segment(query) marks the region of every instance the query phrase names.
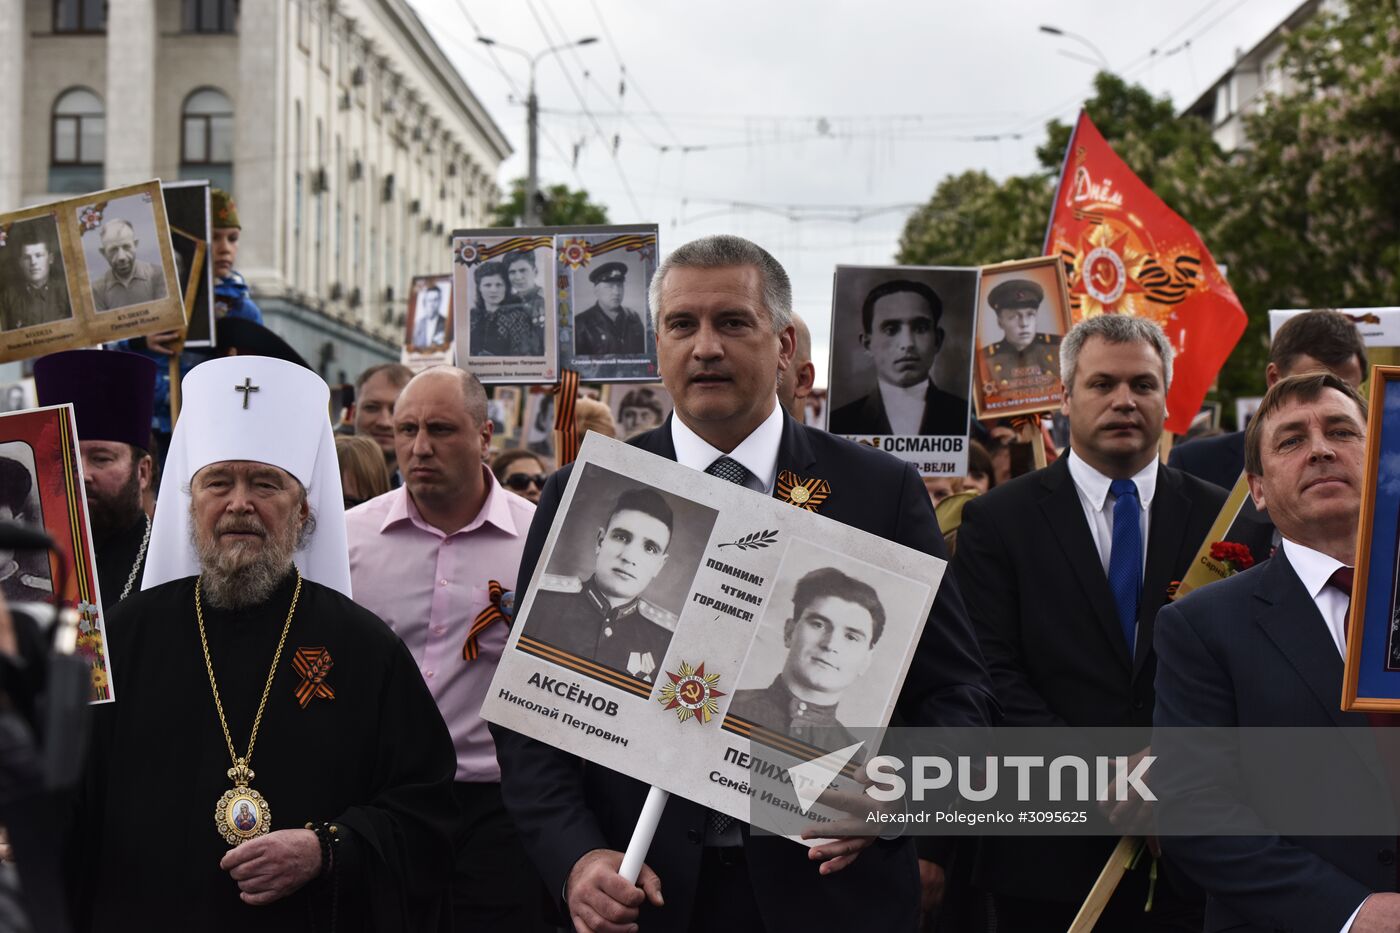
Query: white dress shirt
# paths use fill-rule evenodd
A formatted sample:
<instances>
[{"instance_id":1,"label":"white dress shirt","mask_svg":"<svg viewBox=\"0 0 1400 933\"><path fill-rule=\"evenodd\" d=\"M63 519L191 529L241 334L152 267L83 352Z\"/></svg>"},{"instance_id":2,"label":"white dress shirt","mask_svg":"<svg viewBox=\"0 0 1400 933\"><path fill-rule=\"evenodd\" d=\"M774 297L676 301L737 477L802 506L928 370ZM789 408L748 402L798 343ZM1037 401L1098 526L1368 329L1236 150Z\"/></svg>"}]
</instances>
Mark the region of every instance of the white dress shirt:
<instances>
[{"instance_id":1,"label":"white dress shirt","mask_svg":"<svg viewBox=\"0 0 1400 933\"><path fill-rule=\"evenodd\" d=\"M907 387L895 386L876 380L892 435L898 436L919 435L930 385L930 379L925 379L915 385Z\"/></svg>"},{"instance_id":2,"label":"white dress shirt","mask_svg":"<svg viewBox=\"0 0 1400 933\"><path fill-rule=\"evenodd\" d=\"M775 402L774 409L758 427L728 454L712 446L688 427L676 412L671 419L671 431L677 462L692 469L704 472L716 459L726 456L742 465L749 471L750 479L745 486L771 496L776 481L777 459L782 434L784 413L782 407Z\"/></svg>"},{"instance_id":3,"label":"white dress shirt","mask_svg":"<svg viewBox=\"0 0 1400 933\"><path fill-rule=\"evenodd\" d=\"M1113 532L1113 509L1117 499L1109 493L1112 480L1089 465L1071 449L1068 458L1068 467L1082 506L1106 577L1108 572ZM1158 462L1155 458L1131 479L1138 491L1144 570L1148 547L1151 503L1154 496L1158 471Z\"/></svg>"},{"instance_id":4,"label":"white dress shirt","mask_svg":"<svg viewBox=\"0 0 1400 933\"><path fill-rule=\"evenodd\" d=\"M1340 655L1345 656L1346 620L1350 597L1336 588L1327 586L1327 582L1337 569L1346 566L1334 558L1285 538L1281 542L1288 560L1311 597L1328 628L1329 633Z\"/></svg>"}]
</instances>

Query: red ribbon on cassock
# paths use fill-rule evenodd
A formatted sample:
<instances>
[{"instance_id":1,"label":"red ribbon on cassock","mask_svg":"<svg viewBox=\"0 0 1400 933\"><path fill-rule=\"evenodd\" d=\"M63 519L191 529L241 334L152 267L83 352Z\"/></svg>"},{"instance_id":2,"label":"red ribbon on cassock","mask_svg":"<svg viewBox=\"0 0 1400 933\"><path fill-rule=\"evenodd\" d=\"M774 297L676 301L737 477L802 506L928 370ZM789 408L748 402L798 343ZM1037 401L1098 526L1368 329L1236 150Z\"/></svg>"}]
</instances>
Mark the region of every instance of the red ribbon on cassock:
<instances>
[{"instance_id":1,"label":"red ribbon on cassock","mask_svg":"<svg viewBox=\"0 0 1400 933\"><path fill-rule=\"evenodd\" d=\"M297 648L292 663L294 669L303 679L296 689L295 694L300 705L304 710L314 698L335 699L334 691L324 681L334 663L327 649L323 647Z\"/></svg>"}]
</instances>

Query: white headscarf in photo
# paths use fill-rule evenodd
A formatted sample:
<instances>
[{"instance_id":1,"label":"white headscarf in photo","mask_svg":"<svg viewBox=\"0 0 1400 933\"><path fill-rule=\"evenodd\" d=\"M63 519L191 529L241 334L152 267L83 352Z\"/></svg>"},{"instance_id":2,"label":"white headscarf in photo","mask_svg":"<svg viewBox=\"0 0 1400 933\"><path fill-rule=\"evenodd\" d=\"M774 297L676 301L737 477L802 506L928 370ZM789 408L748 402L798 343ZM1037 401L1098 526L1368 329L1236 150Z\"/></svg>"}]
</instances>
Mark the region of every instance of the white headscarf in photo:
<instances>
[{"instance_id":1,"label":"white headscarf in photo","mask_svg":"<svg viewBox=\"0 0 1400 933\"><path fill-rule=\"evenodd\" d=\"M305 488L316 526L305 548L298 550L294 558L304 577L350 596L351 592L343 494L328 409L329 388L319 376L302 366L275 358L239 355L210 360L195 367L181 380L183 403L165 463L142 584L143 590L201 573L191 534L189 486L197 471L211 464L227 461L256 461L279 467L297 479Z\"/></svg>"}]
</instances>

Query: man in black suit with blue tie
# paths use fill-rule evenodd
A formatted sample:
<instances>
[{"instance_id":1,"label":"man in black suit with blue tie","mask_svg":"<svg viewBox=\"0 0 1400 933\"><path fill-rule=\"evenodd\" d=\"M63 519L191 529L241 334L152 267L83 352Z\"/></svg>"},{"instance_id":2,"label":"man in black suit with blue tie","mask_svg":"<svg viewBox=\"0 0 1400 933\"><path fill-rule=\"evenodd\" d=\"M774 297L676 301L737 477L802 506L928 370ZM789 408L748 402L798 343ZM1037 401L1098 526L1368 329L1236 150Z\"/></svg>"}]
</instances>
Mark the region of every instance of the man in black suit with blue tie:
<instances>
[{"instance_id":1,"label":"man in black suit with blue tie","mask_svg":"<svg viewBox=\"0 0 1400 933\"><path fill-rule=\"evenodd\" d=\"M1246 433L1246 471L1254 504L1269 515L1282 536L1282 545L1271 560L1198 590L1160 612L1155 633L1158 658L1154 788L1163 825L1212 825L1256 820L1260 835L1162 836L1163 849L1207 892L1206 930L1257 933L1280 930L1314 933L1370 933L1400 929L1393 837L1273 836L1270 829L1334 796L1373 800L1376 825L1385 825L1393 780L1370 742L1344 743L1349 750L1299 769L1296 753L1281 759L1249 743L1249 736L1215 742L1192 741L1184 730L1194 727L1366 727L1372 722L1364 712L1341 712L1343 661L1366 452L1366 404L1352 387L1331 372L1289 376L1270 388ZM1286 801L1257 793L1285 772L1299 786Z\"/></svg>"},{"instance_id":2,"label":"man in black suit with blue tie","mask_svg":"<svg viewBox=\"0 0 1400 933\"><path fill-rule=\"evenodd\" d=\"M1081 322L1061 342L1061 371L1065 386L1063 409L1071 423L1071 449L1050 466L1005 483L965 505L953 570L976 628L1007 726L1136 727L1137 741L1114 752L1131 756L1134 765L1148 750L1153 702L1152 626L1172 582L1181 578L1227 496L1224 490L1159 464L1158 449L1171 375L1172 347L1158 326L1144 318L1104 314ZM987 837L980 838L972 883L991 896L1000 928L1025 933L1066 930L1114 846L1112 838ZM1200 915L1168 866L1160 868L1151 914L1142 912L1149 893L1147 864L1124 879L1096 931L1187 930ZM1115 827L1126 834L1145 833L1145 806L1140 802L1110 815Z\"/></svg>"},{"instance_id":3,"label":"man in black suit with blue tie","mask_svg":"<svg viewBox=\"0 0 1400 933\"><path fill-rule=\"evenodd\" d=\"M639 920L643 929L753 931L801 929L910 930L916 925L919 907L919 875L912 839L846 838L807 849L779 837L749 833L748 828L676 796L669 799L636 886L621 879L617 869L649 788L638 782L493 725L505 801L538 868L578 929L619 933ZM801 425L778 406L776 389L794 353L790 284L784 270L766 251L738 237L720 236L693 241L670 254L654 276L652 297L662 378L675 403L674 415L661 427L635 437L631 444L772 496L780 471L828 482L830 493L807 506L827 517L941 557L946 554L928 496L915 470L887 455ZM897 714L908 724L977 727L988 724L995 710L980 652L953 582L945 577L897 705ZM521 580L531 578L570 473L567 467L548 480L523 553Z\"/></svg>"}]
</instances>

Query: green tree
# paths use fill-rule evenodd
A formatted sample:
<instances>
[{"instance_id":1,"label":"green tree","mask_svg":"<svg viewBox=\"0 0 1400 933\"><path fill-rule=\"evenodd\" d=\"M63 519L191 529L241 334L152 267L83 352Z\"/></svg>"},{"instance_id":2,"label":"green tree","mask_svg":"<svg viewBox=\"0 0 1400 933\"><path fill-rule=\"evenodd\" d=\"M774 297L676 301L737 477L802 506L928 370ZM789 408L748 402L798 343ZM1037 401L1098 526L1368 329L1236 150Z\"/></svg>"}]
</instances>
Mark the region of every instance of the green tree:
<instances>
[{"instance_id":1,"label":"green tree","mask_svg":"<svg viewBox=\"0 0 1400 933\"><path fill-rule=\"evenodd\" d=\"M1246 145L1227 156L1218 151L1203 120L1176 116L1172 103L1110 74L1100 74L1085 109L1113 148L1159 197L1197 229L1248 312L1248 329L1218 378L1216 397L1228 403L1238 396L1261 394L1268 347L1267 311L1275 308L1395 305L1400 281L1400 10L1392 0L1351 0L1342 13L1322 13L1287 38L1284 91L1269 94L1261 112L1246 119ZM1039 254L1052 194L1072 128L1054 120L1037 150L1041 171L999 182L975 170L942 179L928 203L910 216L900 240L897 261L914 264L979 264Z\"/></svg>"},{"instance_id":2,"label":"green tree","mask_svg":"<svg viewBox=\"0 0 1400 933\"><path fill-rule=\"evenodd\" d=\"M1282 67L1293 81L1286 93L1269 96L1264 111L1245 120L1248 146L1201 178L1201 188L1214 209L1205 233L1218 261L1228 264L1228 278L1250 315L1249 329L1218 382L1221 396L1261 394L1268 341L1267 311L1272 308L1394 306L1400 279L1400 11L1392 0L1351 0L1344 15L1323 13L1290 36Z\"/></svg>"},{"instance_id":3,"label":"green tree","mask_svg":"<svg viewBox=\"0 0 1400 933\"><path fill-rule=\"evenodd\" d=\"M605 224L609 222L606 208L590 201L587 192L582 190L573 190L562 184L539 188L538 195L542 204L542 225L551 226ZM492 221L492 226L516 226L524 214L526 195L526 179L520 178L511 182L509 197L494 207Z\"/></svg>"}]
</instances>

